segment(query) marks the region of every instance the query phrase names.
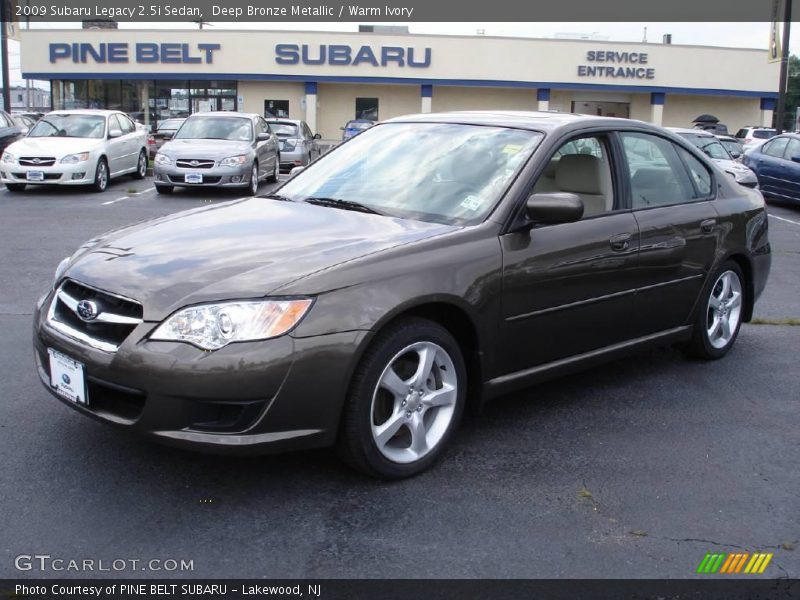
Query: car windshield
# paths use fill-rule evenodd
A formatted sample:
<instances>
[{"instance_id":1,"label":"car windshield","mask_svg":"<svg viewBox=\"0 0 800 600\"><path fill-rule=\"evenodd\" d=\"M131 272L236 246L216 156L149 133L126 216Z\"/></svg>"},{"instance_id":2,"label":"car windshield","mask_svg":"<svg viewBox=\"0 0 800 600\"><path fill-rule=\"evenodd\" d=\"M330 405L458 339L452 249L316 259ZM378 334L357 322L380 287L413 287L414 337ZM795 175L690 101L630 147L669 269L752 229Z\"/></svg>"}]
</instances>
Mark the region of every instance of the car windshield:
<instances>
[{"instance_id":1,"label":"car windshield","mask_svg":"<svg viewBox=\"0 0 800 600\"><path fill-rule=\"evenodd\" d=\"M753 131L753 137L759 139L770 139L776 135L776 130L772 129L760 129Z\"/></svg>"},{"instance_id":2,"label":"car windshield","mask_svg":"<svg viewBox=\"0 0 800 600\"><path fill-rule=\"evenodd\" d=\"M158 131L167 130L177 130L183 121L180 119L168 119L161 122L158 127Z\"/></svg>"},{"instance_id":3,"label":"car windshield","mask_svg":"<svg viewBox=\"0 0 800 600\"><path fill-rule=\"evenodd\" d=\"M731 160L731 156L722 144L715 138L711 136L702 136L690 134L687 134L682 136L691 142L708 156L713 159Z\"/></svg>"},{"instance_id":4,"label":"car windshield","mask_svg":"<svg viewBox=\"0 0 800 600\"><path fill-rule=\"evenodd\" d=\"M350 121L345 127L349 129L364 130L370 128L372 125L372 123L366 122Z\"/></svg>"},{"instance_id":5,"label":"car windshield","mask_svg":"<svg viewBox=\"0 0 800 600\"><path fill-rule=\"evenodd\" d=\"M105 117L97 115L73 114L51 114L39 120L29 133L28 137L64 137L101 139L105 134Z\"/></svg>"},{"instance_id":6,"label":"car windshield","mask_svg":"<svg viewBox=\"0 0 800 600\"><path fill-rule=\"evenodd\" d=\"M721 140L721 143L729 153L735 152L741 154L742 152L742 146L738 142L726 140Z\"/></svg>"},{"instance_id":7,"label":"car windshield","mask_svg":"<svg viewBox=\"0 0 800 600\"><path fill-rule=\"evenodd\" d=\"M176 134L175 139L212 139L238 141L252 141L252 127L249 118L233 117L209 117L203 116L190 118L185 121Z\"/></svg>"},{"instance_id":8,"label":"car windshield","mask_svg":"<svg viewBox=\"0 0 800 600\"><path fill-rule=\"evenodd\" d=\"M298 126L292 123L278 122L268 122L269 126L272 131L279 137L287 137L296 136L298 131Z\"/></svg>"},{"instance_id":9,"label":"car windshield","mask_svg":"<svg viewBox=\"0 0 800 600\"><path fill-rule=\"evenodd\" d=\"M323 199L357 203L378 212L398 217L449 224L466 225L481 222L494 207L544 136L532 131L497 127L434 123L391 123L373 127L316 161L312 167L300 173L280 189L280 195L290 200Z\"/></svg>"}]
</instances>

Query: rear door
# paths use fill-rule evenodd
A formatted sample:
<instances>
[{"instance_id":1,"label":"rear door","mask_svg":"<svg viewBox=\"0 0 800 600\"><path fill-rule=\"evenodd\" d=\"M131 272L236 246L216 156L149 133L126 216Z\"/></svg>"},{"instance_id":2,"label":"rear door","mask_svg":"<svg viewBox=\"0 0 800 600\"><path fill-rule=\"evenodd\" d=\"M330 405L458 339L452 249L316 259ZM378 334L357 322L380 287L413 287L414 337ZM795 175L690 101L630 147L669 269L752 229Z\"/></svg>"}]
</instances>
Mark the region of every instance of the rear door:
<instances>
[{"instance_id":1,"label":"rear door","mask_svg":"<svg viewBox=\"0 0 800 600\"><path fill-rule=\"evenodd\" d=\"M136 170L139 152L142 146L141 141L145 134L138 131L134 122L126 115L120 113L116 115L122 130L123 150L122 164L121 168L126 171Z\"/></svg>"},{"instance_id":2,"label":"rear door","mask_svg":"<svg viewBox=\"0 0 800 600\"><path fill-rule=\"evenodd\" d=\"M635 338L681 326L687 322L713 262L717 243L718 215L713 205L714 193L713 175L710 169L691 153L668 139L650 133L624 132L620 134L628 166L626 182L630 197L630 204L639 229L639 256L636 268L637 289L633 324Z\"/></svg>"},{"instance_id":3,"label":"rear door","mask_svg":"<svg viewBox=\"0 0 800 600\"><path fill-rule=\"evenodd\" d=\"M117 114L112 114L108 119L108 131L107 152L109 170L112 175L121 172L125 167L126 146L122 127Z\"/></svg>"}]
</instances>

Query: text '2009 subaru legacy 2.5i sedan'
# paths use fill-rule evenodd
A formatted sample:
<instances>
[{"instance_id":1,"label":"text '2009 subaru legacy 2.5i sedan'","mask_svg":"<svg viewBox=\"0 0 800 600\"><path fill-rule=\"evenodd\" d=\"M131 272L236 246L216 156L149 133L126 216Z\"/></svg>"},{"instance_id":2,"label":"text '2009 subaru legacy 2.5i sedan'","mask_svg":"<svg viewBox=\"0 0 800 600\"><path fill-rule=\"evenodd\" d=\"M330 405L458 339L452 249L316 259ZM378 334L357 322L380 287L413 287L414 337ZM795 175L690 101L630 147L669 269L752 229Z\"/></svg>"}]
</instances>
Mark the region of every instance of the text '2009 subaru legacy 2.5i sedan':
<instances>
[{"instance_id":1,"label":"text '2009 subaru legacy 2.5i sedan'","mask_svg":"<svg viewBox=\"0 0 800 600\"><path fill-rule=\"evenodd\" d=\"M629 120L548 113L478 112L419 115L391 120L370 129L316 161L273 194L185 212L112 232L90 241L58 266L52 289L40 298L35 313L35 355L40 378L49 390L79 412L178 445L231 453L262 452L335 445L348 463L369 474L390 479L413 475L432 465L452 438L465 406L650 345L680 343L693 355L712 360L728 352L766 283L771 259L764 202L760 192L737 184L690 143L662 129Z\"/></svg>"}]
</instances>

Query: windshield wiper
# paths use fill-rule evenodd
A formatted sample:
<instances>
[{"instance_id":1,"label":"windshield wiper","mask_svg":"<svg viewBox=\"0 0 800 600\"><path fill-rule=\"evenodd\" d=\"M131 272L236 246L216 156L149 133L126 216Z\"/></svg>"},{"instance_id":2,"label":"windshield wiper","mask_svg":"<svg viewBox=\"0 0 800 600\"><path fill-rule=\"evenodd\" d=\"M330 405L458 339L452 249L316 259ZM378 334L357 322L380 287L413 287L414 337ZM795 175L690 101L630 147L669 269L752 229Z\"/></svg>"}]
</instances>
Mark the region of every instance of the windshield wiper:
<instances>
[{"instance_id":1,"label":"windshield wiper","mask_svg":"<svg viewBox=\"0 0 800 600\"><path fill-rule=\"evenodd\" d=\"M387 213L378 210L358 202L336 198L320 197L307 197L304 202L315 205L324 206L373 214L384 216L388 216Z\"/></svg>"},{"instance_id":2,"label":"windshield wiper","mask_svg":"<svg viewBox=\"0 0 800 600\"><path fill-rule=\"evenodd\" d=\"M295 201L291 198L278 194L265 194L267 195L263 195L259 196L259 197L277 200L280 201L284 201L293 202Z\"/></svg>"}]
</instances>

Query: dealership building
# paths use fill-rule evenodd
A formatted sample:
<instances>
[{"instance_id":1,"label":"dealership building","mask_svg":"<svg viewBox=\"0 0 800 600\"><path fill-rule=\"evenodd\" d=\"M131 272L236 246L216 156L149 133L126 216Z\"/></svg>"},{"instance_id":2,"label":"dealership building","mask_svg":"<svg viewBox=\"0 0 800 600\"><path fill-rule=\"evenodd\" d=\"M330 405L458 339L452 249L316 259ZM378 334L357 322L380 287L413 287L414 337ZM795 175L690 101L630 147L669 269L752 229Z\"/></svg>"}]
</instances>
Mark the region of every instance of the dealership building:
<instances>
[{"instance_id":1,"label":"dealership building","mask_svg":"<svg viewBox=\"0 0 800 600\"><path fill-rule=\"evenodd\" d=\"M235 110L303 119L326 139L337 139L345 122L354 118L385 119L409 113L473 109L550 110L632 118L668 126L690 126L693 119L704 112L715 115L733 131L745 125L771 125L778 91L779 63L769 62L767 50L565 39L531 39L502 37L294 31L220 30L194 30L25 30L21 32L21 64L24 78L50 81L53 108L108 108L125 110L146 123L206 110Z\"/></svg>"}]
</instances>

